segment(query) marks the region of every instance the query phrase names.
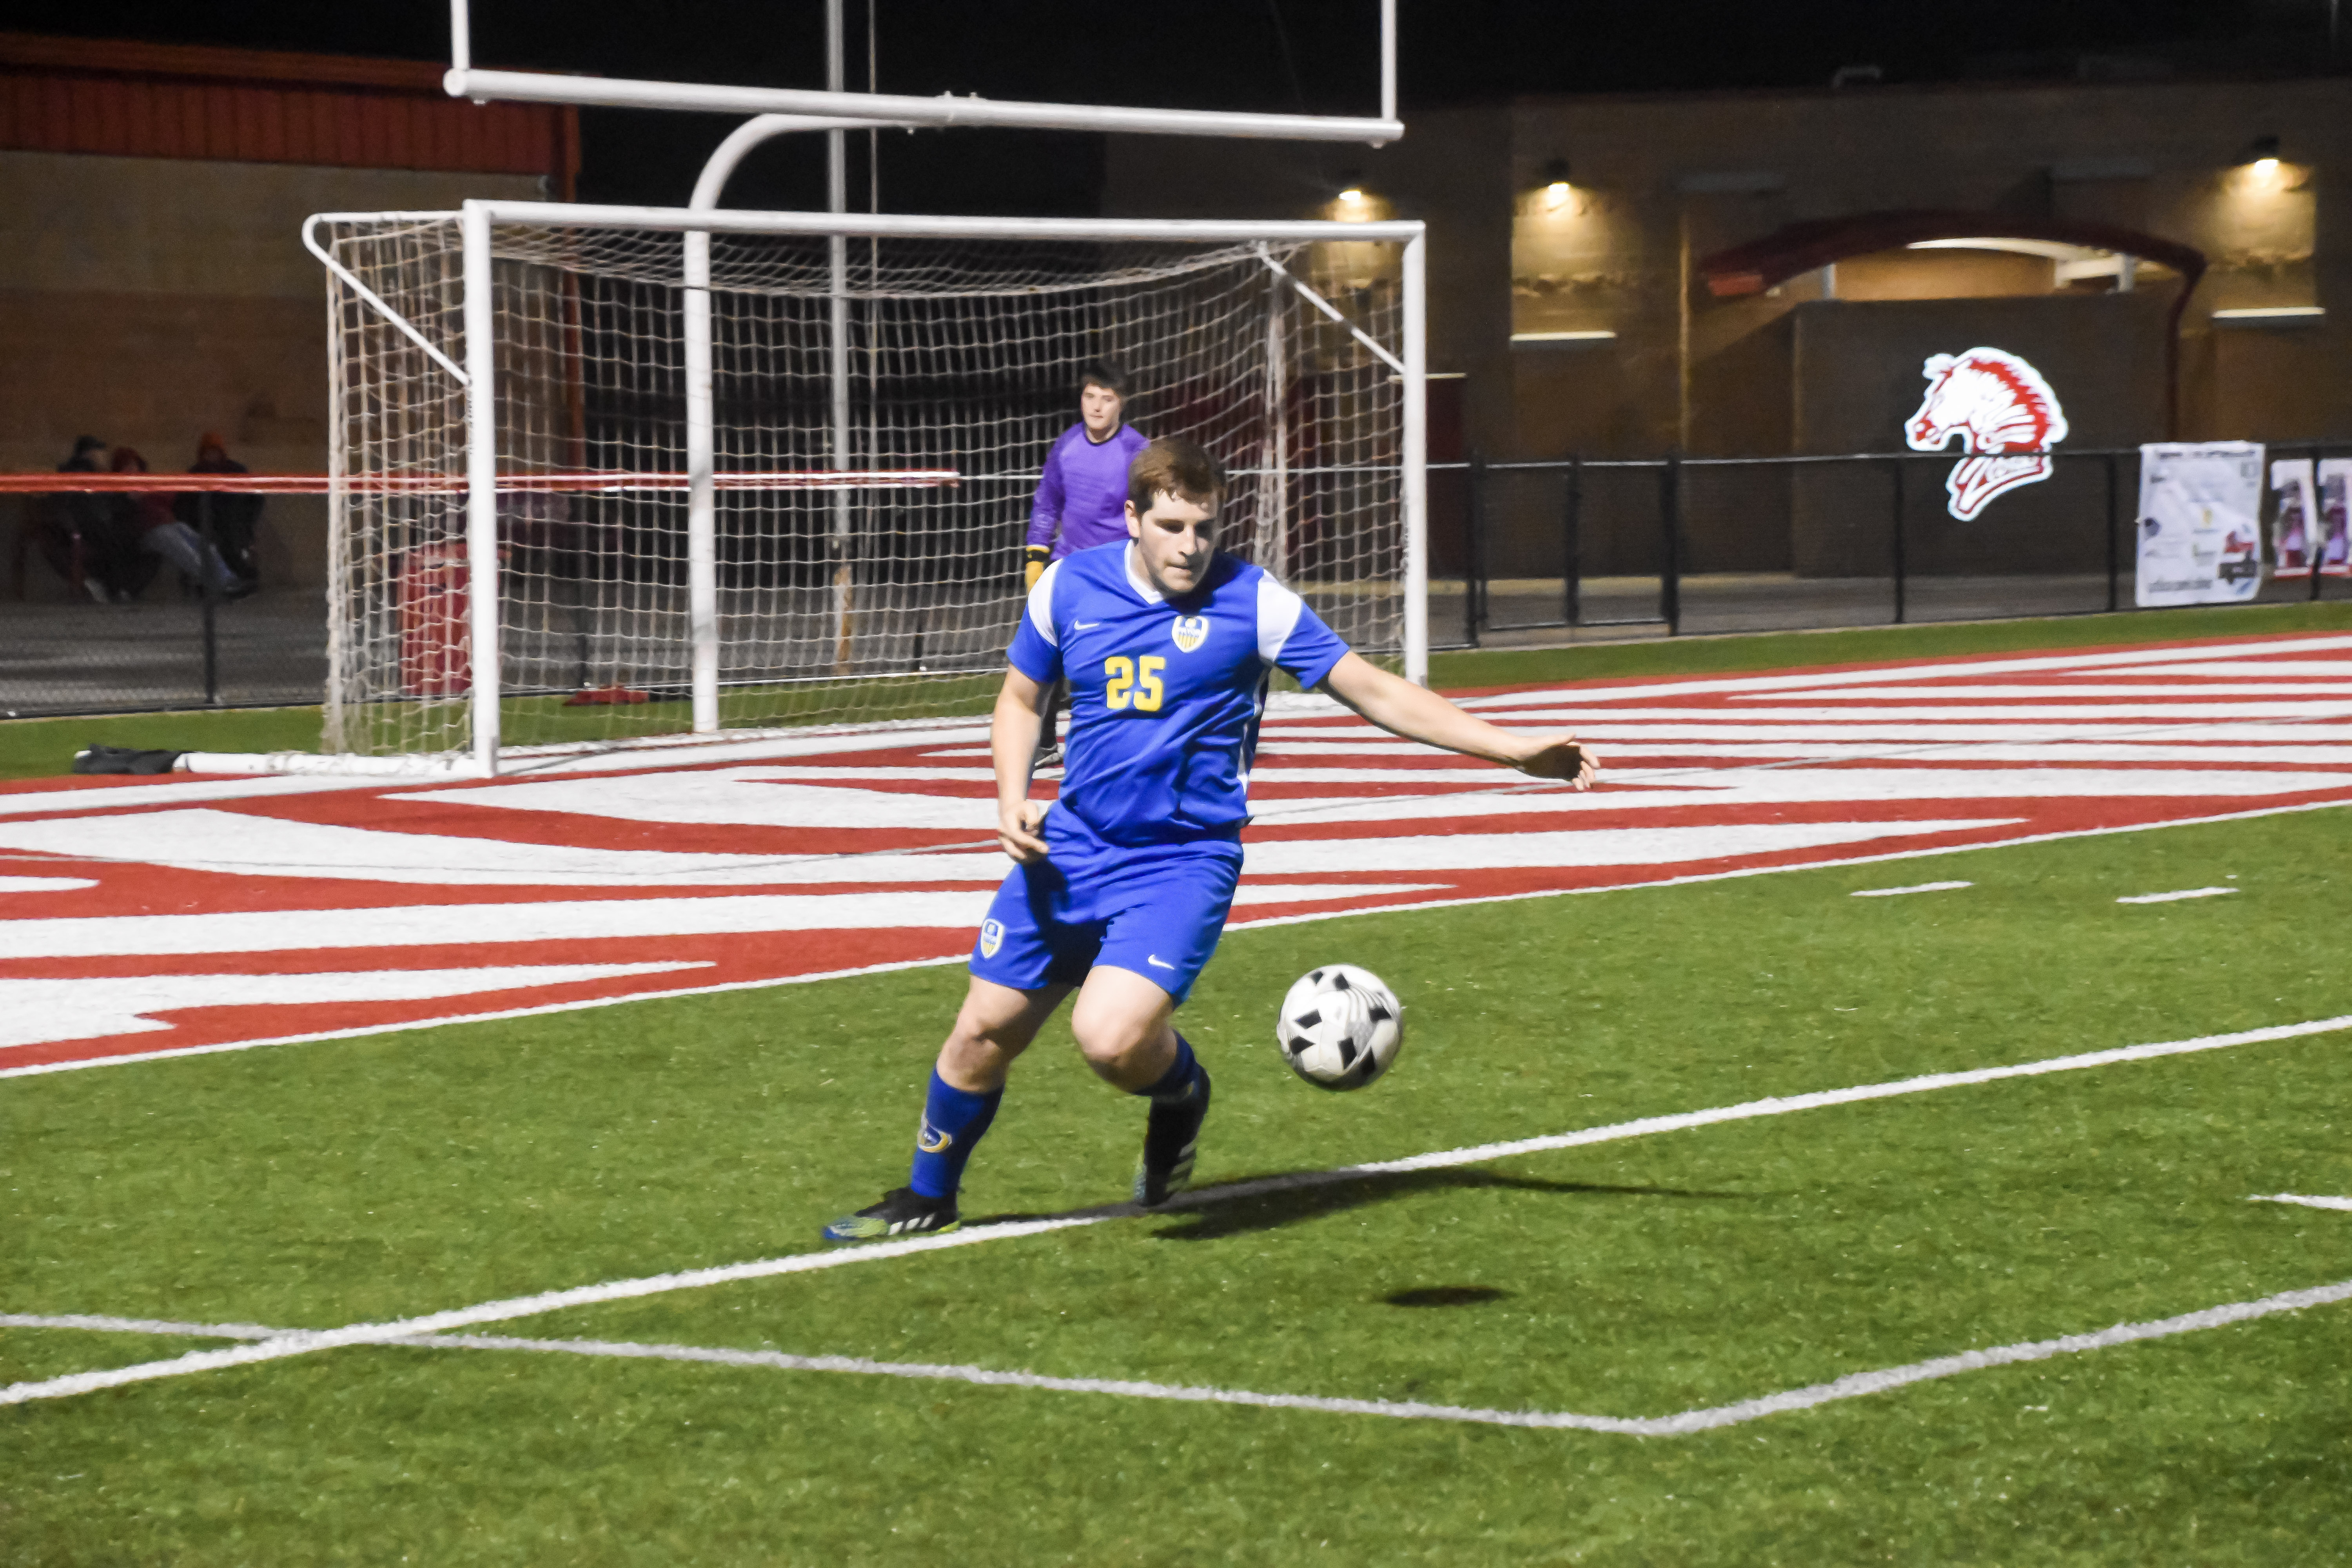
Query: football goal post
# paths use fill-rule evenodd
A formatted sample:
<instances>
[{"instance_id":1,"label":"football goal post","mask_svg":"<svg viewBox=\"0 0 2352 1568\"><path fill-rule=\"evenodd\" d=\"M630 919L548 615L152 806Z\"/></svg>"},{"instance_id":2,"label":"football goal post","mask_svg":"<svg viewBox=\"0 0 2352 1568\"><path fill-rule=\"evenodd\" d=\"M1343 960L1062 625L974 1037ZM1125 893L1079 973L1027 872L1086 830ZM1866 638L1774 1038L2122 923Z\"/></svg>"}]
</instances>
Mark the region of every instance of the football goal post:
<instances>
[{"instance_id":1,"label":"football goal post","mask_svg":"<svg viewBox=\"0 0 2352 1568\"><path fill-rule=\"evenodd\" d=\"M549 749L678 744L784 727L979 715L992 704L1022 594L1022 545L1046 450L1074 421L1084 366L1108 360L1129 376L1128 421L1147 436L1190 436L1229 468L1219 542L1296 588L1358 650L1426 679L1423 237L1420 223L1037 220L471 202L461 212L323 215L305 233L330 276L331 526L327 765L353 771L495 773Z\"/></svg>"}]
</instances>

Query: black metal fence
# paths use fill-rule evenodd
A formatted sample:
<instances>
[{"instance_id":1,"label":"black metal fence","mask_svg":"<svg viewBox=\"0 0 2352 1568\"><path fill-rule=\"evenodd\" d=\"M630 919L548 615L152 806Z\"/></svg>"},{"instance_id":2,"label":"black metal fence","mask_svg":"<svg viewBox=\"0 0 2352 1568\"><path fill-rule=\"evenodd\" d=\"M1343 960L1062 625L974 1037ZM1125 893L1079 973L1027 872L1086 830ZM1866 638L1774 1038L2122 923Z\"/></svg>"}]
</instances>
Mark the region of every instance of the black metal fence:
<instances>
[{"instance_id":1,"label":"black metal fence","mask_svg":"<svg viewBox=\"0 0 2352 1568\"><path fill-rule=\"evenodd\" d=\"M103 548L64 506L66 496L12 496L0 506L0 537L8 552L8 601L0 605L0 717L317 703L323 696L326 674L326 614L320 585L270 581L232 595L209 574L192 574L119 542ZM199 491L191 495L193 523L207 552L216 547L214 496Z\"/></svg>"},{"instance_id":2,"label":"black metal fence","mask_svg":"<svg viewBox=\"0 0 2352 1568\"><path fill-rule=\"evenodd\" d=\"M2048 475L1998 495L1969 521L1952 517L1947 489L1955 455L1903 453L1743 458L1563 459L1432 464L1430 627L1437 648L2096 613L2131 607L2139 452L2126 448L2052 453ZM319 585L274 585L235 604L164 570L131 603L97 603L75 586L27 600L26 574L63 571L43 560L27 507L14 531L15 602L0 606L0 717L319 702L326 684L326 612ZM2260 602L2352 598L2352 580L2318 577L2265 581ZM2352 455L2352 442L2271 446L2267 458Z\"/></svg>"},{"instance_id":3,"label":"black metal fence","mask_svg":"<svg viewBox=\"0 0 2352 1568\"><path fill-rule=\"evenodd\" d=\"M1954 453L1843 454L1814 457L1566 459L1432 464L1431 629L1434 647L2103 613L2133 607L2139 451L2135 447L2052 452L2045 475L1999 492L1966 520L1953 516ZM2318 577L2264 581L2259 602L2352 598L2352 581ZM2346 454L2352 443L2273 445L2264 459Z\"/></svg>"}]
</instances>

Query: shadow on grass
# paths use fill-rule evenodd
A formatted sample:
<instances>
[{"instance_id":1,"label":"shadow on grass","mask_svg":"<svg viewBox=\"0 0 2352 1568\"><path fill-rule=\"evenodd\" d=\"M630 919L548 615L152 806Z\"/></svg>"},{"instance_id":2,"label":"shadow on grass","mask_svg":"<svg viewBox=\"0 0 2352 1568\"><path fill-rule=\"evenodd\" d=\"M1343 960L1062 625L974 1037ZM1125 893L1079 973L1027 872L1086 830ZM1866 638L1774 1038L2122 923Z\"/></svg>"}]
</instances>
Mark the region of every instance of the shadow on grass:
<instances>
[{"instance_id":1,"label":"shadow on grass","mask_svg":"<svg viewBox=\"0 0 2352 1568\"><path fill-rule=\"evenodd\" d=\"M1420 1288L1400 1290L1380 1298L1386 1305L1409 1308L1442 1308L1475 1305L1508 1299L1510 1292L1495 1287L1456 1285Z\"/></svg>"},{"instance_id":2,"label":"shadow on grass","mask_svg":"<svg viewBox=\"0 0 2352 1568\"><path fill-rule=\"evenodd\" d=\"M1132 1205L1108 1205L1060 1215L1006 1213L967 1219L966 1228L1050 1218L1130 1216L1185 1221L1154 1232L1154 1239L1203 1241L1268 1230L1423 1192L1499 1189L1569 1196L1754 1201L1758 1194L1553 1181L1508 1175L1473 1168L1441 1168L1399 1172L1313 1173L1250 1178L1184 1194L1161 1209L1146 1211Z\"/></svg>"},{"instance_id":3,"label":"shadow on grass","mask_svg":"<svg viewBox=\"0 0 2352 1568\"><path fill-rule=\"evenodd\" d=\"M1214 1188L1193 1196L1185 1204L1184 1223L1154 1232L1155 1239L1197 1242L1263 1231L1430 1191L1497 1189L1566 1196L1630 1196L1690 1199L1747 1199L1752 1194L1646 1186L1620 1186L1516 1176L1471 1168L1444 1168L1391 1173L1370 1173L1265 1192L1255 1182L1236 1183L1232 1196L1221 1199Z\"/></svg>"}]
</instances>

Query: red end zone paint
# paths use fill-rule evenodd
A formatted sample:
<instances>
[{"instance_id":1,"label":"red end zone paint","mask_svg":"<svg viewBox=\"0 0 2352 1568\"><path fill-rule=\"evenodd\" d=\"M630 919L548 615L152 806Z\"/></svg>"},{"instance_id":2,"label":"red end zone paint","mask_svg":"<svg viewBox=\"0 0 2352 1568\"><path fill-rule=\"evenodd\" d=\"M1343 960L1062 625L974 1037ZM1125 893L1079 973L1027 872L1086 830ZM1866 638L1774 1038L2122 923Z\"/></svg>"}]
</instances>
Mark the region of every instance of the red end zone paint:
<instances>
[{"instance_id":1,"label":"red end zone paint","mask_svg":"<svg viewBox=\"0 0 2352 1568\"><path fill-rule=\"evenodd\" d=\"M0 1074L796 979L960 957L1005 864L992 848L992 790L976 729L749 761L545 773L492 783L283 789L281 781L119 785L120 805L88 782L0 788ZM1610 764L1605 787L1583 796L1385 737L1334 708L1270 713L1252 790L1256 820L1234 925L1743 874L2352 801L2352 637L2311 636L1512 689L1466 699L1505 728L1584 735Z\"/></svg>"}]
</instances>

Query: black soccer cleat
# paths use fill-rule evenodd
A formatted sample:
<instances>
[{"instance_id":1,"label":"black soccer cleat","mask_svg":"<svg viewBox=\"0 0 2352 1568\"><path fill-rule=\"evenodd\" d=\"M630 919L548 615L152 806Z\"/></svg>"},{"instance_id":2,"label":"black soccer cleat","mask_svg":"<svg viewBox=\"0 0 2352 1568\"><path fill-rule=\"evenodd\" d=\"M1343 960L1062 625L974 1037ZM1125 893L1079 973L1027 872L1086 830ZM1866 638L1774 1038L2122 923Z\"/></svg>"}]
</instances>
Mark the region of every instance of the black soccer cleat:
<instances>
[{"instance_id":1,"label":"black soccer cleat","mask_svg":"<svg viewBox=\"0 0 2352 1568\"><path fill-rule=\"evenodd\" d=\"M1198 1069L1193 1092L1185 1100L1171 1104L1152 1103L1149 1112L1143 1157L1134 1178L1133 1201L1143 1207L1158 1206L1189 1186L1193 1171L1199 1134L1211 1103L1211 1079L1204 1067Z\"/></svg>"},{"instance_id":2,"label":"black soccer cleat","mask_svg":"<svg viewBox=\"0 0 2352 1568\"><path fill-rule=\"evenodd\" d=\"M909 1186L888 1191L878 1203L832 1222L823 1228L822 1237L828 1241L860 1241L929 1234L941 1234L960 1228L960 1217L954 1197L929 1198L917 1193Z\"/></svg>"}]
</instances>

